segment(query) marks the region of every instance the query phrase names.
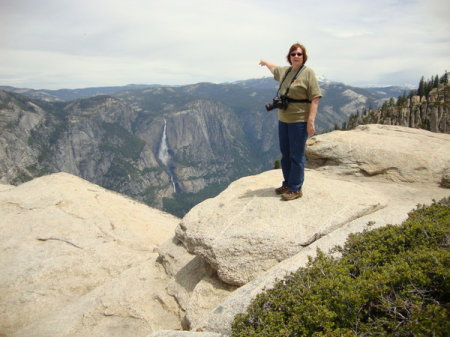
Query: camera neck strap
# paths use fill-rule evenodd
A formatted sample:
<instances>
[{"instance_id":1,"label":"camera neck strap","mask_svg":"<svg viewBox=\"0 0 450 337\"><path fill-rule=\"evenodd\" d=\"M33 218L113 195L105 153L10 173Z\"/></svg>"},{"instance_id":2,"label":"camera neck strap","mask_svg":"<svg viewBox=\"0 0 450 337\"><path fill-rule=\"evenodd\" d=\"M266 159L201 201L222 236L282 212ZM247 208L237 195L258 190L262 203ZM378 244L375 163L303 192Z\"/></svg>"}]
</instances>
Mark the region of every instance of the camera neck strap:
<instances>
[{"instance_id":1,"label":"camera neck strap","mask_svg":"<svg viewBox=\"0 0 450 337\"><path fill-rule=\"evenodd\" d=\"M293 78L292 78L291 82L288 87L284 96L286 96L287 98L289 90L292 84L296 79L300 72L304 67L304 64L302 64L302 65L297 71L297 72ZM277 92L277 96L279 96L280 91L283 84L289 73L292 69L292 67L289 67L289 68L285 74L281 82Z\"/></svg>"}]
</instances>

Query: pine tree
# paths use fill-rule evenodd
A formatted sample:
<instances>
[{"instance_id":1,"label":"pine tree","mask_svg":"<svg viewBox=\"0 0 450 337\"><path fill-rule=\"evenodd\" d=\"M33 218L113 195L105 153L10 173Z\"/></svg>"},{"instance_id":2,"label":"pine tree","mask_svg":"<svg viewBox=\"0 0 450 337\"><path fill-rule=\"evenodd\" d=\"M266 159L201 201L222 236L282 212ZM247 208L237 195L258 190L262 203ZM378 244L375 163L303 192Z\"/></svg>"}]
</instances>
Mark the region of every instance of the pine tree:
<instances>
[{"instance_id":1,"label":"pine tree","mask_svg":"<svg viewBox=\"0 0 450 337\"><path fill-rule=\"evenodd\" d=\"M421 97L425 95L425 88L426 84L424 78L424 76L422 76L420 81L419 84L417 92L417 94L420 98Z\"/></svg>"},{"instance_id":2,"label":"pine tree","mask_svg":"<svg viewBox=\"0 0 450 337\"><path fill-rule=\"evenodd\" d=\"M433 82L433 88L438 88L439 84L439 77L440 76L436 75Z\"/></svg>"},{"instance_id":3,"label":"pine tree","mask_svg":"<svg viewBox=\"0 0 450 337\"><path fill-rule=\"evenodd\" d=\"M404 93L398 97L396 105L399 106L404 106L407 102L407 97L406 92L402 92Z\"/></svg>"},{"instance_id":4,"label":"pine tree","mask_svg":"<svg viewBox=\"0 0 450 337\"><path fill-rule=\"evenodd\" d=\"M440 79L440 83L444 84L448 84L448 74L446 70L445 73Z\"/></svg>"}]
</instances>

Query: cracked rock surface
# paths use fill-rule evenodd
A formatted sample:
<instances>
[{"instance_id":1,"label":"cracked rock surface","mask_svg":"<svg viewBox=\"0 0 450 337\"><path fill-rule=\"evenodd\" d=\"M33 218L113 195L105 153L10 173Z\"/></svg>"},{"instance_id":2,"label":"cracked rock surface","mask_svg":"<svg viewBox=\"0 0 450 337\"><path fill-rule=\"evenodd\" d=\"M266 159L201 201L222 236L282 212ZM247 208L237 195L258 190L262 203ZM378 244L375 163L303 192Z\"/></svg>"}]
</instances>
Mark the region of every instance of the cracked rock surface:
<instances>
[{"instance_id":1,"label":"cracked rock surface","mask_svg":"<svg viewBox=\"0 0 450 337\"><path fill-rule=\"evenodd\" d=\"M272 170L256 176L243 178L233 183L217 197L203 202L192 209L183 219L176 231L177 238L182 241L190 252L203 258L217 271L219 277L226 283L241 286L283 260L294 255L319 238L355 219L387 206L386 197L362 184L331 179L324 175L313 171L306 171L307 180L303 189L303 197L294 201L284 202L274 193L274 189L280 185L280 170Z\"/></svg>"},{"instance_id":2,"label":"cracked rock surface","mask_svg":"<svg viewBox=\"0 0 450 337\"><path fill-rule=\"evenodd\" d=\"M177 305L173 299L165 294L166 275L156 262L157 255L154 251L156 246L170 238L179 219L113 192L66 173L60 173L42 177L16 187L4 185L0 192L0 331L10 336L102 336L108 331L107 336L143 336L159 329L164 317L164 327L180 328Z\"/></svg>"},{"instance_id":3,"label":"cracked rock surface","mask_svg":"<svg viewBox=\"0 0 450 337\"><path fill-rule=\"evenodd\" d=\"M281 170L268 171L252 177L246 177L232 183L226 190L216 197L205 201L193 208L184 218L176 230L176 237L184 243L190 253L201 256L216 270L220 279L226 283L239 286L244 285L276 264L300 252L303 248L355 220L384 210L395 210L407 199L412 209L424 194L439 194L442 176L450 166L450 135L397 126L377 125L363 125L354 130L345 132L337 131L311 138L307 148L308 157L314 169L306 170L302 198L282 203L274 191L282 182ZM396 199L390 198L394 194L399 194ZM388 190L392 186L396 186L396 190ZM411 189L416 191L411 197Z\"/></svg>"},{"instance_id":4,"label":"cracked rock surface","mask_svg":"<svg viewBox=\"0 0 450 337\"><path fill-rule=\"evenodd\" d=\"M422 183L429 182L440 182L442 178L450 167L450 134L435 133L424 130L390 125L372 125L362 125L351 131L335 131L311 138L308 142L307 153L309 166L318 170L342 175L365 176L372 177L378 180L386 180L394 182Z\"/></svg>"}]
</instances>

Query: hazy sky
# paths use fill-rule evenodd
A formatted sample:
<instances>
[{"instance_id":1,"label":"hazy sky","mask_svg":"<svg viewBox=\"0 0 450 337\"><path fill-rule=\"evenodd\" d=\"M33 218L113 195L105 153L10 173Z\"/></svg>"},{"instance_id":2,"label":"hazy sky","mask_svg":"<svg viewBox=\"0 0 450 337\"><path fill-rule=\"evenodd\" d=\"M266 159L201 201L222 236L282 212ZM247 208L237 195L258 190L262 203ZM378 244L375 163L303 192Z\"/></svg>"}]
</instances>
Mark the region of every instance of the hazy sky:
<instances>
[{"instance_id":1,"label":"hazy sky","mask_svg":"<svg viewBox=\"0 0 450 337\"><path fill-rule=\"evenodd\" d=\"M307 64L326 78L352 85L389 84L417 84L423 74L426 79L450 69L450 6L447 0L178 0L0 0L0 84L19 87L57 89L133 84L167 84L172 85L211 82L218 83L269 76L268 70L259 66L259 59L263 58L280 65L287 64L285 56L291 43L300 42L306 46L310 57Z\"/></svg>"}]
</instances>

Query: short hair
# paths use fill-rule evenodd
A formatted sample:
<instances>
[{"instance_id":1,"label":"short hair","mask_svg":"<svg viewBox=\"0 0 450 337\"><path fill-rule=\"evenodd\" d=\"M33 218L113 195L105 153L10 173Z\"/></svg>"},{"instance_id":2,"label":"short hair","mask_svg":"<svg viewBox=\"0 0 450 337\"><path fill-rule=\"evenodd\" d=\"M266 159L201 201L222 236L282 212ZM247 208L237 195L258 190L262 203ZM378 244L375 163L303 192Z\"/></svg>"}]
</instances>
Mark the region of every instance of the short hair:
<instances>
[{"instance_id":1,"label":"short hair","mask_svg":"<svg viewBox=\"0 0 450 337\"><path fill-rule=\"evenodd\" d=\"M303 57L303 64L305 64L308 58L305 46L299 43L294 43L290 48L288 53L287 55L287 59L288 63L292 65L290 58L290 54L295 50L298 48L300 48L302 49Z\"/></svg>"}]
</instances>

